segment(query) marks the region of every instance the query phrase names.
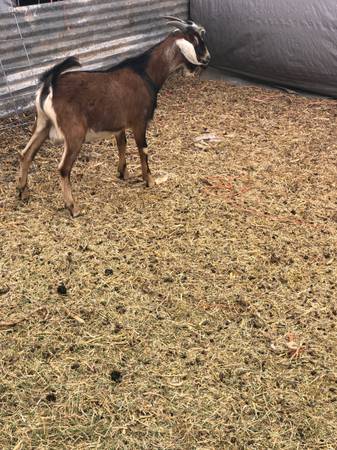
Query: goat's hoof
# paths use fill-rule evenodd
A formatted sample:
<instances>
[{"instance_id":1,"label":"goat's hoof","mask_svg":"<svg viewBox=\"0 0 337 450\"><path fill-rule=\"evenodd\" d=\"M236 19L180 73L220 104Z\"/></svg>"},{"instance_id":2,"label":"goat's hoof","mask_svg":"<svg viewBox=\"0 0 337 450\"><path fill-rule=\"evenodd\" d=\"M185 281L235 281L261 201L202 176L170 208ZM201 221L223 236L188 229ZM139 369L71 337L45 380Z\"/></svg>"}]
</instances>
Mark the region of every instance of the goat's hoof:
<instances>
[{"instance_id":1,"label":"goat's hoof","mask_svg":"<svg viewBox=\"0 0 337 450\"><path fill-rule=\"evenodd\" d=\"M120 180L126 181L129 177L128 171L126 169L123 173L119 172L118 173L117 175Z\"/></svg>"},{"instance_id":2,"label":"goat's hoof","mask_svg":"<svg viewBox=\"0 0 337 450\"><path fill-rule=\"evenodd\" d=\"M125 169L123 174L123 178L124 180L128 180L129 176L129 173L127 169Z\"/></svg>"},{"instance_id":3,"label":"goat's hoof","mask_svg":"<svg viewBox=\"0 0 337 450\"><path fill-rule=\"evenodd\" d=\"M29 190L27 186L26 186L22 188L17 188L18 196L21 201L27 201L29 197Z\"/></svg>"},{"instance_id":4,"label":"goat's hoof","mask_svg":"<svg viewBox=\"0 0 337 450\"><path fill-rule=\"evenodd\" d=\"M81 215L81 213L79 209L72 204L70 205L65 205L65 207L69 212L71 217L74 218L75 218Z\"/></svg>"},{"instance_id":5,"label":"goat's hoof","mask_svg":"<svg viewBox=\"0 0 337 450\"><path fill-rule=\"evenodd\" d=\"M146 181L146 186L150 188L154 186L155 184L155 182L153 178L151 177L153 176L148 176L147 180Z\"/></svg>"}]
</instances>

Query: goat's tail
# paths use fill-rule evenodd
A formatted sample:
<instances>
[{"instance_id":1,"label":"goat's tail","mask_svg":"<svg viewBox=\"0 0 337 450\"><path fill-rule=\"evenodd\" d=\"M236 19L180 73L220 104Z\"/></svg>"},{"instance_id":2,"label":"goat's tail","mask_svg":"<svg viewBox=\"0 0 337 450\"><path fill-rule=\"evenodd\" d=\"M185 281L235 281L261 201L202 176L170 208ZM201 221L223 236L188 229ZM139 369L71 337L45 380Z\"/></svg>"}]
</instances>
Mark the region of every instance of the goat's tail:
<instances>
[{"instance_id":1,"label":"goat's tail","mask_svg":"<svg viewBox=\"0 0 337 450\"><path fill-rule=\"evenodd\" d=\"M72 56L67 58L63 61L61 63L57 64L42 74L39 80L41 83L53 85L59 75L69 69L75 67L81 67L81 65L76 57Z\"/></svg>"},{"instance_id":2,"label":"goat's tail","mask_svg":"<svg viewBox=\"0 0 337 450\"><path fill-rule=\"evenodd\" d=\"M63 61L61 63L57 64L50 69L45 72L40 76L39 80L42 85L42 88L40 97L40 101L41 109L45 99L48 95L51 87L53 88L58 77L64 72L72 68L77 67L81 67L81 65L77 58L73 56L67 58Z\"/></svg>"}]
</instances>

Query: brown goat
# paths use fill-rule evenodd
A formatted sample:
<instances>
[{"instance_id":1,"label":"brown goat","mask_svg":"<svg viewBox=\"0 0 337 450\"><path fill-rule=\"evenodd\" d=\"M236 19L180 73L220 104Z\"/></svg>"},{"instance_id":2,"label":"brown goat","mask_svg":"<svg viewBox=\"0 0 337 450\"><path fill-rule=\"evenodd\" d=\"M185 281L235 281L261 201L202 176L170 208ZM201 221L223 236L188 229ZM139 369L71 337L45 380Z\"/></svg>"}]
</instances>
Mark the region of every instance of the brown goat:
<instances>
[{"instance_id":1,"label":"brown goat","mask_svg":"<svg viewBox=\"0 0 337 450\"><path fill-rule=\"evenodd\" d=\"M77 158L83 143L99 138L115 135L119 154L118 172L120 178L127 179L127 171L125 154L126 148L126 129L132 129L140 157L143 178L147 186L152 186L154 182L149 169L146 138L147 125L153 116L156 105L158 92L169 75L182 66L187 73L194 73L198 67L208 66L210 56L204 42L205 30L191 21L185 22L180 19L170 18L172 24L178 28L163 41L140 56L129 59L116 66L100 71L80 71L64 72L81 64L71 56L42 75L41 84L36 96L36 118L31 139L21 154L18 187L20 198L25 199L28 195L27 180L29 167L41 145L48 137L54 142L64 143L64 151L59 167L61 178L61 184L65 206L74 218L78 213L71 191L70 176L73 165Z\"/></svg>"}]
</instances>

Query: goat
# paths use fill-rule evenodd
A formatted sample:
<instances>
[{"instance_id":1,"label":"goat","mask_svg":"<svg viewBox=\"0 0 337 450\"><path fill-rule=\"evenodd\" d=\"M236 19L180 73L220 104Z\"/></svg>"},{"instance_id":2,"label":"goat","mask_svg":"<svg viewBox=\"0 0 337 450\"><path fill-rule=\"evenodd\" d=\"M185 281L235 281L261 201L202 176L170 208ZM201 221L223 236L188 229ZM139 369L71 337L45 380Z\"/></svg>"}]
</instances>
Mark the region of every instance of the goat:
<instances>
[{"instance_id":1,"label":"goat","mask_svg":"<svg viewBox=\"0 0 337 450\"><path fill-rule=\"evenodd\" d=\"M79 212L72 195L70 180L71 171L83 143L99 138L115 135L119 155L118 174L121 179L127 179L126 154L126 129L131 129L139 152L143 179L148 187L153 186L154 182L149 168L146 135L148 123L153 117L157 102L157 95L165 81L171 73L182 67L186 74L194 73L207 66L210 60L210 55L204 41L205 29L189 20L185 21L172 17L165 17L176 29L161 42L141 55L104 70L89 71L81 70L68 71L81 65L75 57L69 57L43 74L40 79L41 84L36 95L36 117L31 138L20 155L20 166L17 186L20 198L24 200L28 197L27 179L29 167L42 144L48 137L54 142L64 144L64 150L59 167L62 192L65 206L74 218Z\"/></svg>"}]
</instances>

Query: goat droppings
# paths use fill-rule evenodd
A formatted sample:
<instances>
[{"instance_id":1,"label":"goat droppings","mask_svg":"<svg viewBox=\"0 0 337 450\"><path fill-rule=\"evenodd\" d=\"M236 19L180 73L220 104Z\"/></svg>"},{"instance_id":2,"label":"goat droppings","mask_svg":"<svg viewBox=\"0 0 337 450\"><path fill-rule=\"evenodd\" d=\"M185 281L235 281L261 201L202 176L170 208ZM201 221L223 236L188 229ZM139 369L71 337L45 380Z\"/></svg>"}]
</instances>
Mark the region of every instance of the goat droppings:
<instances>
[{"instance_id":1,"label":"goat droppings","mask_svg":"<svg viewBox=\"0 0 337 450\"><path fill-rule=\"evenodd\" d=\"M80 364L78 362L74 362L70 367L72 368L70 369L77 370L79 367L80 369Z\"/></svg>"},{"instance_id":2,"label":"goat droppings","mask_svg":"<svg viewBox=\"0 0 337 450\"><path fill-rule=\"evenodd\" d=\"M62 282L58 285L57 289L57 293L61 295L67 295L67 289L63 282Z\"/></svg>"},{"instance_id":3,"label":"goat droppings","mask_svg":"<svg viewBox=\"0 0 337 450\"><path fill-rule=\"evenodd\" d=\"M125 314L127 310L125 306L123 305L117 305L116 307L116 311L120 314Z\"/></svg>"},{"instance_id":4,"label":"goat droppings","mask_svg":"<svg viewBox=\"0 0 337 450\"><path fill-rule=\"evenodd\" d=\"M56 402L56 397L55 393L48 393L46 396L46 401L51 402Z\"/></svg>"},{"instance_id":5,"label":"goat droppings","mask_svg":"<svg viewBox=\"0 0 337 450\"><path fill-rule=\"evenodd\" d=\"M120 383L122 380L122 374L121 372L117 370L113 370L112 372L111 370L110 376L111 380L115 382L116 383Z\"/></svg>"}]
</instances>

